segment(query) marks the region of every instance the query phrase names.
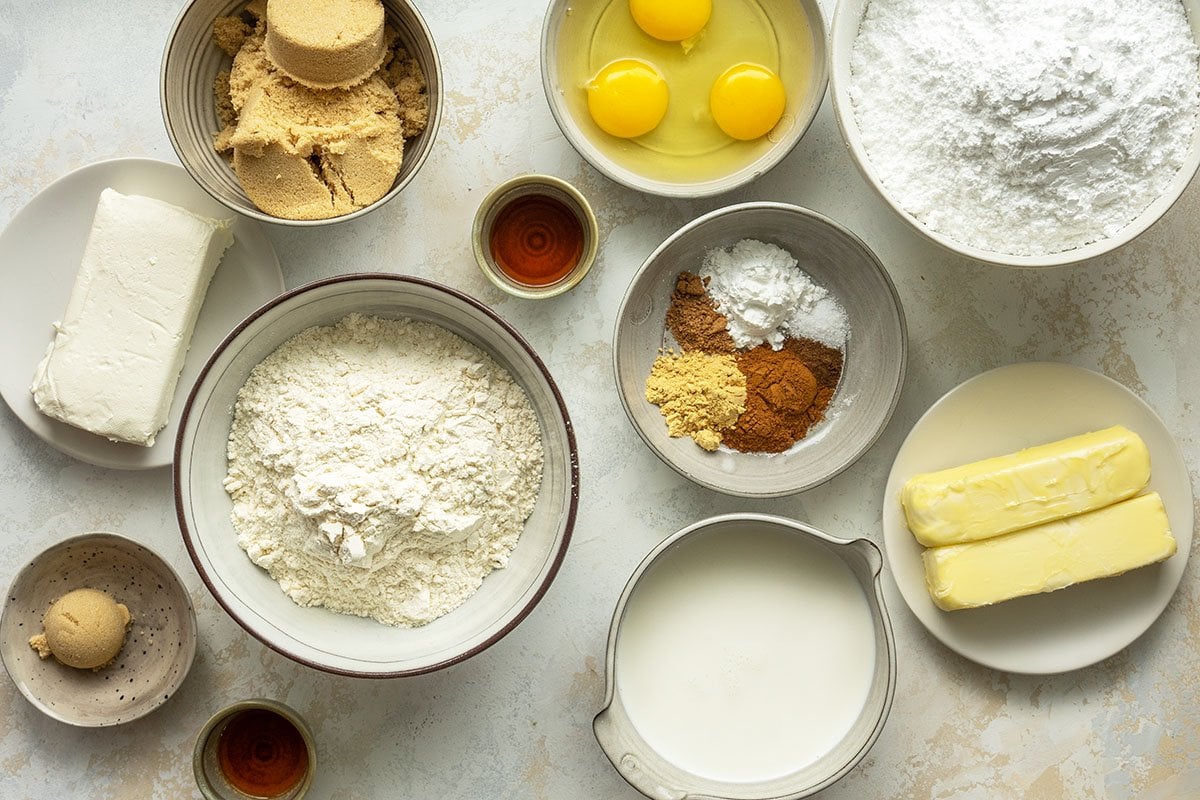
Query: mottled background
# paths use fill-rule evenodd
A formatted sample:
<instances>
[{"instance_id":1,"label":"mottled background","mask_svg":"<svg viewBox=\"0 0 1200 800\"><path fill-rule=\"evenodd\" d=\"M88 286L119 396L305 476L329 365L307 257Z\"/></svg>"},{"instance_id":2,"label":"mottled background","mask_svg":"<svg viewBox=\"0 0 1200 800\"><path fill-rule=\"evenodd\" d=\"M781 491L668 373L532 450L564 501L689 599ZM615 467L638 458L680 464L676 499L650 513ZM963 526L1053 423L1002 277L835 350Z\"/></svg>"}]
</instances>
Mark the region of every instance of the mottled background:
<instances>
[{"instance_id":1,"label":"mottled background","mask_svg":"<svg viewBox=\"0 0 1200 800\"><path fill-rule=\"evenodd\" d=\"M0 584L43 547L70 534L99 529L118 531L151 544L181 571L196 603L201 641L191 675L168 705L139 721L110 730L78 730L43 717L0 676L0 798L174 798L198 796L191 777L192 738L214 710L237 699L265 695L297 707L315 728L321 761L312 796L350 800L395 796L427 798L637 798L605 760L589 727L602 702L604 643L613 606L631 569L662 537L703 516L737 509L785 513L838 535L881 539L879 521L888 466L912 423L942 393L982 370L1016 361L1047 359L1094 368L1124 383L1156 409L1178 440L1194 478L1198 457L1197 253L1199 192L1193 186L1159 224L1122 251L1090 263L1044 272L1004 270L965 261L926 244L870 193L843 149L827 98L811 131L781 166L745 189L717 198L687 203L644 196L611 183L585 164L559 134L542 95L538 55L544 2L417 0L439 44L446 86L445 117L431 157L413 183L391 204L360 220L319 230L268 229L290 287L342 270L400 271L444 281L492 304L527 336L559 378L579 435L583 491L575 538L560 575L538 608L512 635L466 663L423 678L376 682L329 676L294 664L249 638L211 599L188 560L175 523L168 470L128 473L90 467L52 450L0 406ZM807 205L846 224L874 248L898 284L911 334L909 374L898 409L878 444L854 467L822 488L783 500L748 502L697 488L664 466L640 442L621 411L611 369L611 338L617 304L632 274L655 245L687 220L728 203L756 198ZM1199 596L1194 559L1163 617L1134 644L1101 664L1057 677L1029 677L996 672L965 661L928 635L893 591L889 594L899 649L900 684L889 723L868 758L823 798L1200 798ZM175 162L158 110L158 77L162 48L180 2L0 2L0 224L7 223L35 193L71 169L114 156L145 156ZM603 242L599 262L582 286L560 299L533 303L507 298L483 278L470 255L469 229L477 203L499 181L526 171L551 172L577 184L598 210ZM3 262L4 273L41 266Z\"/></svg>"}]
</instances>

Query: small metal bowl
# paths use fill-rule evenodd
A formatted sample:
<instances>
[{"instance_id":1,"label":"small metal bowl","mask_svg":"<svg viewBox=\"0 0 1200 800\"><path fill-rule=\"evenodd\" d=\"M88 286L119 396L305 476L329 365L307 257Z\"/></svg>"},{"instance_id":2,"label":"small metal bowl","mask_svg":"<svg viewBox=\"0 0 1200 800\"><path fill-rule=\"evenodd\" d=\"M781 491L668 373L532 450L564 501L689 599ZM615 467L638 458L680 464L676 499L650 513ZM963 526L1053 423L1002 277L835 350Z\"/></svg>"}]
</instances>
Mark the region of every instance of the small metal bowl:
<instances>
[{"instance_id":1,"label":"small metal bowl","mask_svg":"<svg viewBox=\"0 0 1200 800\"><path fill-rule=\"evenodd\" d=\"M433 36L416 7L407 0L383 0L387 23L398 31L399 41L418 62L425 74L430 115L425 129L413 138L405 140L402 165L391 189L374 203L350 213L321 220L292 220L262 212L247 196L227 159L213 149L213 138L220 128L213 88L217 73L229 65L229 57L212 42L212 25L216 18L233 14L246 5L246 0L191 0L183 8L168 37L160 71L160 105L166 129L179 160L194 180L210 195L234 211L260 221L300 227L316 227L358 218L388 202L409 184L428 157L441 119L443 101L441 65Z\"/></svg>"},{"instance_id":2,"label":"small metal bowl","mask_svg":"<svg viewBox=\"0 0 1200 800\"><path fill-rule=\"evenodd\" d=\"M831 536L802 523L771 515L743 513L712 517L693 524L668 537L645 557L628 581L614 611L607 644L605 706L593 720L594 733L604 753L625 780L645 796L658 800L703 797L712 800L796 800L831 786L861 761L879 737L891 708L897 682L896 646L880 583L884 560L878 547L865 538L846 540ZM857 631L873 638L874 658L851 682L856 692L865 688L862 707L850 722L847 708L837 710L837 719L825 719L816 714L795 720L796 726L848 726L840 739L832 735L822 754L804 764L804 754L797 752L795 766L786 773L726 780L697 774L682 764L678 742L663 737L662 729L650 730L649 737L659 736L657 749L634 720L653 720L636 709L637 696L646 694L646 686L635 692L621 685L622 629L629 608L637 604L639 591L655 584L671 583L675 589L697 585L687 581L689 569L709 562L713 551L697 550L729 537L741 553L746 542L762 535L796 548L791 556L819 565L831 577L827 589L843 579L857 585L863 594L870 621L859 616L844 632ZM745 653L733 648L720 654L721 669L769 669L770 652L756 642ZM680 645L679 630L661 630L662 621L673 618L663 594L655 594L653 620L666 648ZM729 701L707 682L701 705L716 708ZM704 589L689 590L680 593L679 602L704 604ZM830 642L812 641L811 657L816 660L829 651ZM689 717L705 717L709 708L688 709ZM696 675L679 675L681 685ZM697 557L691 561L685 554L690 550Z\"/></svg>"},{"instance_id":3,"label":"small metal bowl","mask_svg":"<svg viewBox=\"0 0 1200 800\"><path fill-rule=\"evenodd\" d=\"M530 174L515 177L499 185L488 194L480 205L474 219L472 234L473 252L482 272L493 284L512 295L528 299L536 299L552 297L570 290L581 282L593 265L598 251L599 234L597 220L587 200L574 186L563 180L549 175ZM513 279L497 264L490 245L493 225L504 208L517 199L532 195L545 196L561 202L570 210L580 224L583 235L582 252L574 267L560 279L550 284L538 286L521 283Z\"/></svg>"},{"instance_id":4,"label":"small metal bowl","mask_svg":"<svg viewBox=\"0 0 1200 800\"><path fill-rule=\"evenodd\" d=\"M655 162L667 165L669 174L654 175L649 168L629 156L637 146L628 140L617 140L602 131L591 119L582 87L586 74L601 65L588 63L589 41L597 19L611 6L609 0L552 0L546 13L541 38L541 67L543 88L550 110L565 138L584 159L603 175L629 188L656 195L683 198L700 198L727 192L744 185L769 171L790 153L809 128L821 104L827 87L826 24L818 0L761 0L761 9L773 22L781 50L780 77L793 89L782 119L773 131L755 141L732 143L737 153L714 171L697 169L696 159L686 156L665 156ZM807 62L800 58L805 52L811 55Z\"/></svg>"},{"instance_id":5,"label":"small metal bowl","mask_svg":"<svg viewBox=\"0 0 1200 800\"><path fill-rule=\"evenodd\" d=\"M663 462L696 483L730 495L761 498L794 494L821 484L848 468L874 443L891 417L903 384L907 355L906 325L900 301L892 281L874 253L853 233L827 217L797 206L765 201L725 207L701 216L679 229L650 254L629 285L617 314L613 352L618 392L627 415L642 439ZM781 246L799 261L799 267L837 298L848 316L849 330L842 375L824 420L787 452L768 455L727 450L705 451L687 437L671 438L658 407L645 400L645 381L662 347L672 344L663 322L679 271L699 269L709 248L731 246L745 237Z\"/></svg>"},{"instance_id":6,"label":"small metal bowl","mask_svg":"<svg viewBox=\"0 0 1200 800\"><path fill-rule=\"evenodd\" d=\"M189 671L196 649L196 619L188 591L172 567L148 547L116 533L85 533L57 543L38 555L19 572L9 588L0 622L0 655L16 687L36 708L56 720L82 727L105 727L136 720L162 705L176 692ZM96 672L65 666L52 657L42 660L29 645L29 637L41 632L44 615L54 601L71 590L85 587L103 590L128 608L132 617L123 647L114 663Z\"/></svg>"},{"instance_id":7,"label":"small metal bowl","mask_svg":"<svg viewBox=\"0 0 1200 800\"><path fill-rule=\"evenodd\" d=\"M277 714L292 724L299 733L307 748L307 766L305 774L298 783L283 793L269 796L263 800L300 800L306 795L315 775L317 760L317 753L312 732L299 714L285 704L267 699L251 699L235 703L219 711L211 717L197 736L193 753L193 772L199 789L205 800L243 800L248 796L232 786L221 770L218 755L218 743L225 728L235 716L246 711L265 710Z\"/></svg>"}]
</instances>

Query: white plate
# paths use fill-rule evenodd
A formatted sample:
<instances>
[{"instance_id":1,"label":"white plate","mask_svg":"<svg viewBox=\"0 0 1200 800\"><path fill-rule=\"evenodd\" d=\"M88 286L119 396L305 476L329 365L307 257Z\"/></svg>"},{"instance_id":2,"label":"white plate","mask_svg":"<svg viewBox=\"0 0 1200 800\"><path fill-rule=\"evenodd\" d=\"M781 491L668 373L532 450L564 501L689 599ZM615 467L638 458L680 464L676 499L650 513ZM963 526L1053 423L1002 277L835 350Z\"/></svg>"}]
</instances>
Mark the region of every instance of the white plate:
<instances>
[{"instance_id":1,"label":"white plate","mask_svg":"<svg viewBox=\"0 0 1200 800\"><path fill-rule=\"evenodd\" d=\"M966 381L937 401L914 426L896 456L886 488L883 516L885 551L893 580L910 609L932 634L959 654L986 666L1014 673L1051 674L1081 668L1105 659L1133 642L1162 612L1180 582L1190 548L1193 531L1192 492L1187 470L1178 446L1153 410L1124 386L1104 376L1082 368L1054 363L1025 363L996 368ZM898 496L905 481L916 473L933 471L1116 424L1121 424L1141 435L1150 450L1152 475L1148 488L1161 494L1179 551L1164 563L1131 571L1121 576L1076 585L1055 592L1016 599L983 608L945 612L933 605L926 588L920 547L907 528Z\"/></svg>"},{"instance_id":2,"label":"white plate","mask_svg":"<svg viewBox=\"0 0 1200 800\"><path fill-rule=\"evenodd\" d=\"M52 323L62 318L75 279L100 192L107 186L126 194L138 194L168 201L209 217L228 218L231 213L201 190L181 167L164 162L132 158L100 162L73 171L42 190L15 216L0 236L0 277L4 285L0 302L0 394L19 419L36 434L58 450L94 465L122 469L147 469L171 464L179 416L188 391L213 348L249 313L284 290L282 274L272 246L259 224L234 214L234 242L226 252L208 290L174 396L167 423L151 448L111 441L44 416L37 409L29 390L35 370L53 336Z\"/></svg>"}]
</instances>

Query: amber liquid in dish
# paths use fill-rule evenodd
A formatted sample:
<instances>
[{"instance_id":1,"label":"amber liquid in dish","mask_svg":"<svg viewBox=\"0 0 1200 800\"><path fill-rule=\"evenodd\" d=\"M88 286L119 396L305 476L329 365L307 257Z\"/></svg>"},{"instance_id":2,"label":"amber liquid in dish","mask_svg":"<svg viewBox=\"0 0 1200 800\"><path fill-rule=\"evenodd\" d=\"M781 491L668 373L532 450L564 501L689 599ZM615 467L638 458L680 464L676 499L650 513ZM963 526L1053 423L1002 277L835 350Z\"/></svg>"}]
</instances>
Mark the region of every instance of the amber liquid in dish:
<instances>
[{"instance_id":1,"label":"amber liquid in dish","mask_svg":"<svg viewBox=\"0 0 1200 800\"><path fill-rule=\"evenodd\" d=\"M268 709L250 709L238 713L230 719L220 734L217 750L218 762L225 777L235 789L253 798L273 798L288 792L303 780L308 768L308 748L300 732L288 719Z\"/></svg>"},{"instance_id":2,"label":"amber liquid in dish","mask_svg":"<svg viewBox=\"0 0 1200 800\"><path fill-rule=\"evenodd\" d=\"M584 236L583 226L577 216L565 203L549 195L529 194L515 198L500 210L491 229L489 245L497 265L512 281L529 286L547 286L565 277L579 262L583 252Z\"/></svg>"}]
</instances>

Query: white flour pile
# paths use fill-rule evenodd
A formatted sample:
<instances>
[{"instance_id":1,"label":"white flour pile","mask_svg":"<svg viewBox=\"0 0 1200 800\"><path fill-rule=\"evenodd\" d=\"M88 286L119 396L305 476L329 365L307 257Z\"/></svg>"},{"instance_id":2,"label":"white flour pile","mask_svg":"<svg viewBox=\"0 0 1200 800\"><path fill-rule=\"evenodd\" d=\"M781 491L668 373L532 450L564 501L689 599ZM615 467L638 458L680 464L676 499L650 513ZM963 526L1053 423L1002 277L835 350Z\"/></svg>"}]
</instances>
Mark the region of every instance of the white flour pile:
<instances>
[{"instance_id":1,"label":"white flour pile","mask_svg":"<svg viewBox=\"0 0 1200 800\"><path fill-rule=\"evenodd\" d=\"M1115 234L1161 194L1186 159L1200 101L1200 56L1180 0L871 0L852 49L850 97L868 156L880 180L897 203L929 227L961 243L1000 252L1025 255L1061 252Z\"/></svg>"},{"instance_id":2,"label":"white flour pile","mask_svg":"<svg viewBox=\"0 0 1200 800\"><path fill-rule=\"evenodd\" d=\"M430 622L466 601L493 569L505 567L540 488L543 454L539 424L526 395L507 372L479 349L437 325L352 314L331 327L313 327L288 340L254 369L237 397L229 443L226 489L234 501L233 521L241 548L273 577L296 603L375 619L388 625L415 626Z\"/></svg>"},{"instance_id":3,"label":"white flour pile","mask_svg":"<svg viewBox=\"0 0 1200 800\"><path fill-rule=\"evenodd\" d=\"M718 303L718 310L727 320L728 330L737 348L750 348L766 342L778 351L787 336L809 338L838 349L843 348L849 331L846 312L828 290L816 283L801 269L793 256L778 246L752 239L743 239L729 249L715 248L707 250L700 276L708 279L708 295Z\"/></svg>"}]
</instances>

